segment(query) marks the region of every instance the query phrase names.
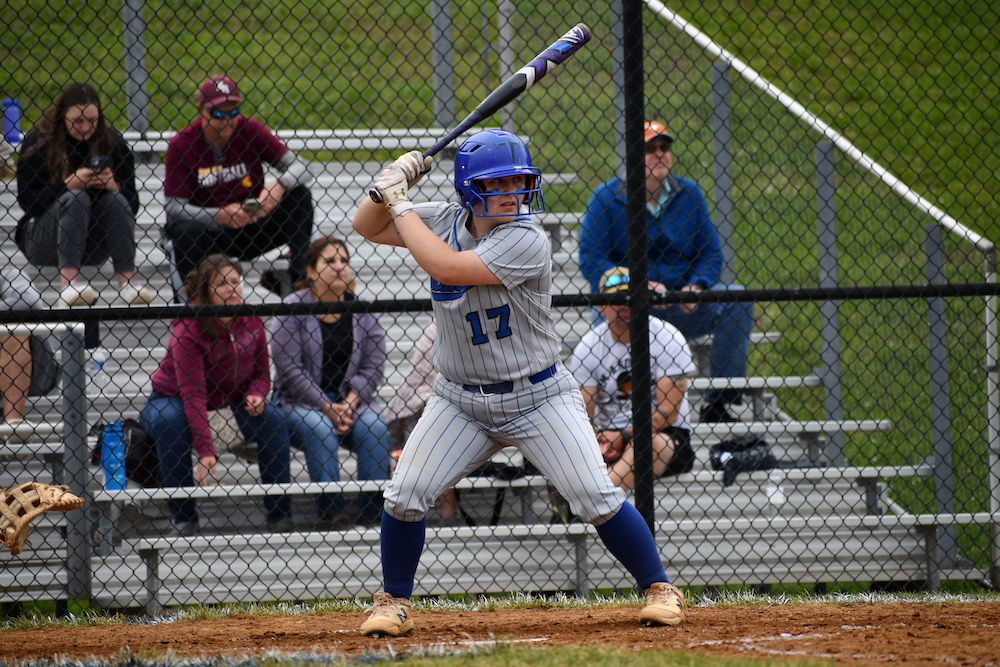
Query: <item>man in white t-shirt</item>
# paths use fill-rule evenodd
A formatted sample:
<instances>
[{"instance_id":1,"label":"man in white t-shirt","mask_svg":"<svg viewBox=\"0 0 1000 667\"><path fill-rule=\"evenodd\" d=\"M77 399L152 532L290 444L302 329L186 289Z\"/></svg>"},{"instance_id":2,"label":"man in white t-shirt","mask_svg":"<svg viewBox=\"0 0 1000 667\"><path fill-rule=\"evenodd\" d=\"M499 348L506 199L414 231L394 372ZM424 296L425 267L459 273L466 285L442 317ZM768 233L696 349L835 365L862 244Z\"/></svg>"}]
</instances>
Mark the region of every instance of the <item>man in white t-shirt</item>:
<instances>
[{"instance_id":1,"label":"man in white t-shirt","mask_svg":"<svg viewBox=\"0 0 1000 667\"><path fill-rule=\"evenodd\" d=\"M634 449L632 445L632 383L629 321L630 313L628 305L608 305L598 307L604 320L584 336L573 352L570 367L581 388L588 413L591 417L611 479L622 489L628 491L634 486ZM692 469L695 457L690 441L689 418L690 406L686 393L689 375L696 371L687 341L677 328L665 321L650 316L650 359L653 384L653 476L658 477L688 472ZM613 267L599 279L599 293L608 294L629 290L629 270L623 267Z\"/></svg>"}]
</instances>

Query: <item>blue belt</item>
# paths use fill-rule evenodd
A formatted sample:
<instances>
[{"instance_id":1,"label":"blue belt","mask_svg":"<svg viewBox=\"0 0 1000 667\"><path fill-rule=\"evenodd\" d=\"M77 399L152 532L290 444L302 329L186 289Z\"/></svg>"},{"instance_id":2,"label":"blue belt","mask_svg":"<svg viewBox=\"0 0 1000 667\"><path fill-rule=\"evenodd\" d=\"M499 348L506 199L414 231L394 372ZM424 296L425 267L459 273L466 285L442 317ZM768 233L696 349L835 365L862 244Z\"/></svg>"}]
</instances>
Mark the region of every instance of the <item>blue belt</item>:
<instances>
[{"instance_id":1,"label":"blue belt","mask_svg":"<svg viewBox=\"0 0 1000 667\"><path fill-rule=\"evenodd\" d=\"M478 392L485 395L511 393L514 389L514 385L513 381L507 381L489 385L469 385L463 384L462 388L467 391ZM538 373L529 376L528 379L531 384L537 384L553 376L556 372L556 366L554 363L552 366Z\"/></svg>"}]
</instances>

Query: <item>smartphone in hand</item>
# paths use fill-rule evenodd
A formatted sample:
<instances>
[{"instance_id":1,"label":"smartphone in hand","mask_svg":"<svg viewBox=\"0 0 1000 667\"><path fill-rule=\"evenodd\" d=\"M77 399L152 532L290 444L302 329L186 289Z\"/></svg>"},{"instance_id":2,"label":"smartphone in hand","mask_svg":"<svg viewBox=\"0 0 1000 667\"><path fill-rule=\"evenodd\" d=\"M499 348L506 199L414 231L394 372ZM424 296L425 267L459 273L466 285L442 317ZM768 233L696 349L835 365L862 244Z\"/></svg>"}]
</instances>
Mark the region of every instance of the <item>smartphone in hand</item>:
<instances>
[{"instance_id":1,"label":"smartphone in hand","mask_svg":"<svg viewBox=\"0 0 1000 667\"><path fill-rule=\"evenodd\" d=\"M241 203L242 208L248 213L252 215L256 213L261 209L262 205L258 199L254 198L250 198Z\"/></svg>"},{"instance_id":2,"label":"smartphone in hand","mask_svg":"<svg viewBox=\"0 0 1000 667\"><path fill-rule=\"evenodd\" d=\"M105 156L101 157L91 157L87 165L93 172L98 173L105 170L109 165L109 157Z\"/></svg>"}]
</instances>

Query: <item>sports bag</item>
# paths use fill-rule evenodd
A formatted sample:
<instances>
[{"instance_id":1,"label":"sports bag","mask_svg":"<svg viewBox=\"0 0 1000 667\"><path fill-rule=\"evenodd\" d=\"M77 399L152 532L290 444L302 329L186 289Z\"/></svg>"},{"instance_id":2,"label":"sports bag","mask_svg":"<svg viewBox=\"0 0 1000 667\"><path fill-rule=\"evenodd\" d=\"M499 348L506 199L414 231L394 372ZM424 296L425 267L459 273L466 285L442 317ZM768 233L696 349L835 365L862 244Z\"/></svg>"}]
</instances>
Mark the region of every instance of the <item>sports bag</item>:
<instances>
[{"instance_id":1,"label":"sports bag","mask_svg":"<svg viewBox=\"0 0 1000 667\"><path fill-rule=\"evenodd\" d=\"M777 459L772 455L770 447L764 439L752 434L747 434L736 438L725 440L715 445L710 448L710 462L713 469L724 471L723 480L724 487L731 486L736 480L738 473L772 469L778 466Z\"/></svg>"},{"instance_id":2,"label":"sports bag","mask_svg":"<svg viewBox=\"0 0 1000 667\"><path fill-rule=\"evenodd\" d=\"M137 421L130 419L122 420L122 428L125 445L125 459L126 477L146 488L157 488L162 486L159 461L155 444L142 428ZM91 464L100 465L103 446L104 423L98 422L91 430L91 434L97 433L97 443L92 453Z\"/></svg>"},{"instance_id":3,"label":"sports bag","mask_svg":"<svg viewBox=\"0 0 1000 667\"><path fill-rule=\"evenodd\" d=\"M61 370L60 365L56 359L54 349L48 336L38 336L32 335L30 339L30 346L32 362L32 369L28 396L45 396L57 387Z\"/></svg>"}]
</instances>

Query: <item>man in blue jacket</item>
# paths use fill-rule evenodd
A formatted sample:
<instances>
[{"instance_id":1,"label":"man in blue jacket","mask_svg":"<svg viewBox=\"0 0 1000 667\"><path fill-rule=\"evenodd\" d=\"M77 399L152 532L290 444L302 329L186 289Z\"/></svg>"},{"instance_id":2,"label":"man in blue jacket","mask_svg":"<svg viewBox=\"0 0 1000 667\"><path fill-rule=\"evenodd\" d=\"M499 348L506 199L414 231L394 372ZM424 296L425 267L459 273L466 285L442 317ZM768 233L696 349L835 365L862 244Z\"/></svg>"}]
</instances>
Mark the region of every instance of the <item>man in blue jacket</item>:
<instances>
[{"instance_id":1,"label":"man in blue jacket","mask_svg":"<svg viewBox=\"0 0 1000 667\"><path fill-rule=\"evenodd\" d=\"M709 289L743 289L739 287L718 284L724 261L720 238L709 214L704 196L695 182L672 175L673 157L670 149L675 138L661 122L651 121L644 125L650 288L656 290L699 291ZM743 377L746 373L746 359L753 319L753 303L675 304L652 310L652 314L676 326L688 339L707 334L714 334L710 360L710 376L715 377ZM591 198L582 222L580 238L580 267L595 293L599 291L598 281L606 271L616 266L627 266L628 243L625 183L616 177L597 188ZM741 390L707 390L700 415L703 422L737 421L727 406L742 401Z\"/></svg>"}]
</instances>

